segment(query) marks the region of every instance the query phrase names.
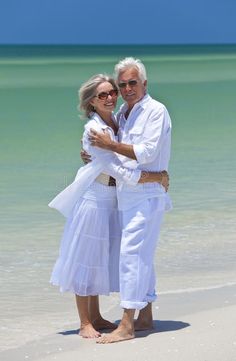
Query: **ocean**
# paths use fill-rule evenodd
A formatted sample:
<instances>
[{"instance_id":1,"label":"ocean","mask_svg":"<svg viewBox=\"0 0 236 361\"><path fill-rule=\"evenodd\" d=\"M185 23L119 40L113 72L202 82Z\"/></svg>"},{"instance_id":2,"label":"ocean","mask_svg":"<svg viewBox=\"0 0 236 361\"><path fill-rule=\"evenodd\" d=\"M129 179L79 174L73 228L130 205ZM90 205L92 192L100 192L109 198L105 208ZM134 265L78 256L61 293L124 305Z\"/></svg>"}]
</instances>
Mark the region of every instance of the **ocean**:
<instances>
[{"instance_id":1,"label":"ocean","mask_svg":"<svg viewBox=\"0 0 236 361\"><path fill-rule=\"evenodd\" d=\"M0 141L1 243L1 281L0 296L1 316L0 337L2 350L18 347L56 330L61 330L78 319L72 294L61 295L56 288L49 284L50 273L57 256L64 221L63 217L47 207L48 202L61 190L72 181L77 170L82 164L80 157L80 141L84 124L79 115L77 93L81 83L96 73L112 73L114 64L127 55L141 58L147 69L149 94L166 105L172 118L173 128L172 154L170 168L170 192L174 207L172 211L166 215L155 259L158 277L158 290L160 294L213 288L236 283L235 201L236 187L236 165L235 146L236 124L236 46L50 46L0 46ZM102 297L102 306L105 312L119 302L118 296Z\"/></svg>"}]
</instances>

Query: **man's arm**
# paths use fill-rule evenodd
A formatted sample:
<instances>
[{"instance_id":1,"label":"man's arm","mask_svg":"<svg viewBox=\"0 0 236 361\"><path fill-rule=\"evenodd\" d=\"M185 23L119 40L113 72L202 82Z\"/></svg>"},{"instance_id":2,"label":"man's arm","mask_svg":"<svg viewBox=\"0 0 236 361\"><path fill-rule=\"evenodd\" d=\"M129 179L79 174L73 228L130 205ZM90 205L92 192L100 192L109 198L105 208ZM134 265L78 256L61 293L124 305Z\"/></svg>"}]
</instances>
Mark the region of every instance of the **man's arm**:
<instances>
[{"instance_id":1,"label":"man's arm","mask_svg":"<svg viewBox=\"0 0 236 361\"><path fill-rule=\"evenodd\" d=\"M95 157L103 166L103 172L111 176L120 182L124 182L131 185L136 185L140 178L141 174L141 170L137 169L131 169L124 167L122 163L116 154L110 151L96 147L93 147L90 143L89 134L91 130L88 126L83 135L83 147L86 152L93 157Z\"/></svg>"},{"instance_id":2,"label":"man's arm","mask_svg":"<svg viewBox=\"0 0 236 361\"><path fill-rule=\"evenodd\" d=\"M139 179L138 182L139 183L155 182L159 183L164 187L166 192L168 191L169 185L169 177L168 172L164 171L158 172L152 172L142 171ZM114 178L118 178L117 173L119 174L119 169L122 171L123 168L126 173L132 171L127 168L123 167L119 168L119 165L117 168L117 164L113 164L113 162L110 158L110 162L107 162L108 159L106 159L106 164L108 165L104 171L106 170L109 175L113 175ZM89 155L83 148L80 153L82 159L85 164L92 161L91 160L91 155ZM101 157L101 152L100 155Z\"/></svg>"},{"instance_id":3,"label":"man's arm","mask_svg":"<svg viewBox=\"0 0 236 361\"><path fill-rule=\"evenodd\" d=\"M104 164L104 169L103 171L119 181L134 185L138 183L156 182L161 184L167 192L169 185L169 177L168 173L164 170L160 172L152 172L142 171L138 169L131 169L124 167L122 163L119 159L116 154L106 148L108 144L112 142L115 147L117 143L111 139L108 132L101 132L100 130L96 130L86 126L81 143L84 149L81 152L81 157L86 164L91 155L98 158L101 163ZM97 147L92 146L91 141L91 131L97 134L105 135L105 140L106 144L104 149ZM126 147L129 148L128 144L122 144ZM131 150L128 148L128 152ZM89 159L90 162L92 159Z\"/></svg>"},{"instance_id":4,"label":"man's arm","mask_svg":"<svg viewBox=\"0 0 236 361\"><path fill-rule=\"evenodd\" d=\"M132 159L137 160L136 156L133 149L133 145L131 145L123 143L119 143L112 140L108 132L105 132L101 133L91 128L90 133L89 139L90 141L92 146L96 146L100 148L109 150L125 156Z\"/></svg>"},{"instance_id":5,"label":"man's arm","mask_svg":"<svg viewBox=\"0 0 236 361\"><path fill-rule=\"evenodd\" d=\"M138 164L143 164L152 162L155 158L160 150L162 143L163 137L170 129L170 120L169 115L165 107L160 110L156 111L148 120L147 126L145 128L145 137L143 141L142 140L137 144L132 145L121 143L117 143L112 140L107 132L100 133L93 129L90 130L90 134L89 138L92 145L101 148L109 150L123 155L129 158L137 160Z\"/></svg>"}]
</instances>

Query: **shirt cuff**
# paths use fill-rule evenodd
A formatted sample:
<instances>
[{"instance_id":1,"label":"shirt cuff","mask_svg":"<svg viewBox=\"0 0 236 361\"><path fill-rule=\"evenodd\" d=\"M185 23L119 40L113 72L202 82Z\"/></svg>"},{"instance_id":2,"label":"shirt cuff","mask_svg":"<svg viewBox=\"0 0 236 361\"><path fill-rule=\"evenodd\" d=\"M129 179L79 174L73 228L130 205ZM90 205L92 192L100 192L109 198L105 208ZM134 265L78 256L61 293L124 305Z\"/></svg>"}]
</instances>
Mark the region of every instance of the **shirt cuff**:
<instances>
[{"instance_id":1,"label":"shirt cuff","mask_svg":"<svg viewBox=\"0 0 236 361\"><path fill-rule=\"evenodd\" d=\"M131 176L129 180L129 184L133 186L136 186L137 185L139 180L141 176L142 171L137 169L136 169L132 171Z\"/></svg>"},{"instance_id":2,"label":"shirt cuff","mask_svg":"<svg viewBox=\"0 0 236 361\"><path fill-rule=\"evenodd\" d=\"M143 164L146 163L145 148L144 144L134 144L133 146L133 150L135 154L137 161L139 164Z\"/></svg>"}]
</instances>

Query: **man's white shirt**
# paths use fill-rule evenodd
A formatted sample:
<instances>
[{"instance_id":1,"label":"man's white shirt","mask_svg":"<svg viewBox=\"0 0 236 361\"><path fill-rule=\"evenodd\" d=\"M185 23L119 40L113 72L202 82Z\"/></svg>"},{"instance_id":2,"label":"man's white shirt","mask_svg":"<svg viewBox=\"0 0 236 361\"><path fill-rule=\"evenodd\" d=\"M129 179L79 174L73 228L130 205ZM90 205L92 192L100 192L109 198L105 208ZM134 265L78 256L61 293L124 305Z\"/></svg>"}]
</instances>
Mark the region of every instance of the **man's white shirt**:
<instances>
[{"instance_id":1,"label":"man's white shirt","mask_svg":"<svg viewBox=\"0 0 236 361\"><path fill-rule=\"evenodd\" d=\"M151 172L158 171L168 170L171 146L171 119L165 106L161 103L153 99L147 94L138 102L134 105L127 119L124 117L127 110L127 104L122 105L116 116L119 129L118 134L118 138L119 142L133 145L133 149L136 156L137 160L132 160L124 156L118 156L124 166L133 169L138 169ZM171 202L169 196L165 191L164 187L158 183L147 183L132 185L125 183L118 183L117 192L119 208L124 210L136 205L143 200L149 198L156 197L160 198L160 209L170 210L171 206Z\"/></svg>"}]
</instances>

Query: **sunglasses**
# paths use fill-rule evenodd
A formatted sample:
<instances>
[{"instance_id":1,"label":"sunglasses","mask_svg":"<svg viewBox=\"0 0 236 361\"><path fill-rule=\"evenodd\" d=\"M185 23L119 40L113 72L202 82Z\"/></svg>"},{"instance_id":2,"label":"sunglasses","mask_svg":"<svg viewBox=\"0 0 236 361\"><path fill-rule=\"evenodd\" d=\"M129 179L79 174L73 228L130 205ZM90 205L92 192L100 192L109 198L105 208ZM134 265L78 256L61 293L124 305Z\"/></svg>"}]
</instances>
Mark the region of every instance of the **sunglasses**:
<instances>
[{"instance_id":1,"label":"sunglasses","mask_svg":"<svg viewBox=\"0 0 236 361\"><path fill-rule=\"evenodd\" d=\"M118 90L114 89L113 89L108 92L102 92L95 96L96 97L97 97L101 100L107 100L108 98L108 96L114 97L118 96Z\"/></svg>"},{"instance_id":2,"label":"sunglasses","mask_svg":"<svg viewBox=\"0 0 236 361\"><path fill-rule=\"evenodd\" d=\"M126 82L122 82L118 84L118 87L121 88L126 88L127 84L131 87L135 86L136 84L137 86L138 81L136 80L130 80Z\"/></svg>"}]
</instances>

